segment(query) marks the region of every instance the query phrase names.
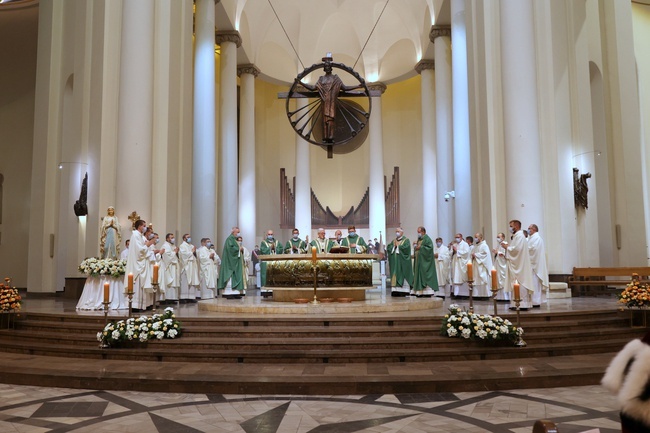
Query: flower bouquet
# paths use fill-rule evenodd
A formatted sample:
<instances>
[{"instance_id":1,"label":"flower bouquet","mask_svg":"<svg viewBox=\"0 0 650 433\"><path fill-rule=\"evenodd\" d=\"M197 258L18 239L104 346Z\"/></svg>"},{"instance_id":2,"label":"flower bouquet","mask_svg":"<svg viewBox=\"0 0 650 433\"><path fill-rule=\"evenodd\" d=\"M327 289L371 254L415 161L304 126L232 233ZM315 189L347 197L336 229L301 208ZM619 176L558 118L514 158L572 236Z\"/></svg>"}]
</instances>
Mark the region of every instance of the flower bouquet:
<instances>
[{"instance_id":1,"label":"flower bouquet","mask_svg":"<svg viewBox=\"0 0 650 433\"><path fill-rule=\"evenodd\" d=\"M83 260L78 268L79 271L89 276L97 277L102 275L116 277L124 276L126 269L126 261L118 259L102 259L91 257Z\"/></svg>"},{"instance_id":2,"label":"flower bouquet","mask_svg":"<svg viewBox=\"0 0 650 433\"><path fill-rule=\"evenodd\" d=\"M160 340L164 338L176 338L181 336L181 323L176 319L172 307L167 307L162 314L154 314L150 317L144 315L138 318L131 318L108 323L103 330L97 333L97 339L103 346L114 347L126 342L138 342L142 343L152 340Z\"/></svg>"},{"instance_id":3,"label":"flower bouquet","mask_svg":"<svg viewBox=\"0 0 650 433\"><path fill-rule=\"evenodd\" d=\"M638 275L634 274L632 280L618 296L618 303L624 304L626 307L631 308L635 307L642 308L650 306L650 287L646 284L639 283Z\"/></svg>"},{"instance_id":4,"label":"flower bouquet","mask_svg":"<svg viewBox=\"0 0 650 433\"><path fill-rule=\"evenodd\" d=\"M452 304L449 308L450 314L445 315L442 322L441 335L452 337L486 341L507 341L515 343L523 333L523 328L518 328L508 320L500 317L483 314L470 313L461 309L458 304Z\"/></svg>"},{"instance_id":5,"label":"flower bouquet","mask_svg":"<svg viewBox=\"0 0 650 433\"><path fill-rule=\"evenodd\" d=\"M21 297L15 287L11 287L11 279L6 277L4 283L0 283L0 312L4 313L20 311L21 307Z\"/></svg>"}]
</instances>

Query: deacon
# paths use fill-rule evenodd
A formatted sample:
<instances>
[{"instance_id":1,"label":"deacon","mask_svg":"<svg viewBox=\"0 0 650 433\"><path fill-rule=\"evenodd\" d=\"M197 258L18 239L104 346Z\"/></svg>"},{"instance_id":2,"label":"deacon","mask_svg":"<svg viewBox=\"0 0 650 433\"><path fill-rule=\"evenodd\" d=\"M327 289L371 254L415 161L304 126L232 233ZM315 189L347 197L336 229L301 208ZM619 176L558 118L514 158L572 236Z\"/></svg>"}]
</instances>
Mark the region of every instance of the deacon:
<instances>
[{"instance_id":1,"label":"deacon","mask_svg":"<svg viewBox=\"0 0 650 433\"><path fill-rule=\"evenodd\" d=\"M132 232L125 272L125 285L128 291L128 279L131 274L133 281L133 289L132 308L136 310L144 310L150 305L144 291L144 285L147 272L147 266L148 262L147 258L148 248L151 243L145 239L144 234L147 228L145 220L137 220L135 223L135 230Z\"/></svg>"},{"instance_id":2,"label":"deacon","mask_svg":"<svg viewBox=\"0 0 650 433\"><path fill-rule=\"evenodd\" d=\"M357 235L355 225L348 226L348 236L342 239L341 245L349 248L349 253L365 253L367 250L367 245L362 237Z\"/></svg>"},{"instance_id":3,"label":"deacon","mask_svg":"<svg viewBox=\"0 0 650 433\"><path fill-rule=\"evenodd\" d=\"M238 227L233 227L230 235L225 239L222 255L222 264L218 280L218 289L222 290L222 296L229 299L240 298L244 294L243 267L242 254L243 256L243 247L236 241L240 231Z\"/></svg>"},{"instance_id":4,"label":"deacon","mask_svg":"<svg viewBox=\"0 0 650 433\"><path fill-rule=\"evenodd\" d=\"M450 264L451 260L449 248L444 244L442 238L438 237L436 240L436 245L434 251L434 257L436 261L436 271L440 290L438 296L445 298L451 295L450 290L451 286L450 271Z\"/></svg>"},{"instance_id":5,"label":"deacon","mask_svg":"<svg viewBox=\"0 0 650 433\"><path fill-rule=\"evenodd\" d=\"M391 282L391 296L408 296L411 292L413 285L413 270L411 260L411 244L409 239L405 237L403 229L400 227L395 230L396 237L393 241L387 248Z\"/></svg>"},{"instance_id":6,"label":"deacon","mask_svg":"<svg viewBox=\"0 0 650 433\"><path fill-rule=\"evenodd\" d=\"M534 308L540 307L542 303L546 302L546 293L549 288L549 280L546 259L544 242L538 232L538 226L535 224L531 224L528 229L528 246L533 276L532 276L534 291L532 295L532 304Z\"/></svg>"},{"instance_id":7,"label":"deacon","mask_svg":"<svg viewBox=\"0 0 650 433\"><path fill-rule=\"evenodd\" d=\"M497 236L497 244L492 251L494 255L494 267L497 272L497 286L499 290L496 297L497 300L506 301L510 301L510 293L504 290L506 277L507 268L506 257L505 258L506 251L502 244L505 240L505 234L500 232Z\"/></svg>"},{"instance_id":8,"label":"deacon","mask_svg":"<svg viewBox=\"0 0 650 433\"><path fill-rule=\"evenodd\" d=\"M198 271L198 264L196 260L196 247L191 244L191 238L189 234L183 234L183 241L179 248L179 254L181 266L180 291L179 297L181 301L190 302L196 302L197 293L199 290L200 283Z\"/></svg>"},{"instance_id":9,"label":"deacon","mask_svg":"<svg viewBox=\"0 0 650 433\"><path fill-rule=\"evenodd\" d=\"M491 273L493 266L491 252L486 242L482 233L475 233L476 244L472 253L474 288L473 296L487 298L492 296L491 287Z\"/></svg>"},{"instance_id":10,"label":"deacon","mask_svg":"<svg viewBox=\"0 0 650 433\"><path fill-rule=\"evenodd\" d=\"M419 297L430 297L438 291L438 284L436 272L436 265L433 253L434 245L432 240L426 233L426 229L421 226L417 228L418 236L418 240L416 244L414 253L415 257L414 264L414 282L411 294L414 294Z\"/></svg>"},{"instance_id":11,"label":"deacon","mask_svg":"<svg viewBox=\"0 0 650 433\"><path fill-rule=\"evenodd\" d=\"M467 266L471 259L470 252L470 247L464 239L462 233L457 233L455 237L455 242L452 247L454 252L452 261L452 265L454 292L454 296L469 296L469 291Z\"/></svg>"},{"instance_id":12,"label":"deacon","mask_svg":"<svg viewBox=\"0 0 650 433\"><path fill-rule=\"evenodd\" d=\"M510 231L512 235L510 244L504 241L501 245L506 249L506 256L507 266L506 281L504 290L511 293L515 292L514 285L518 283L521 302L520 309L527 310L532 307L531 299L531 295L533 291L532 272L530 261L530 255L528 249L528 242L521 228L521 222L516 220L509 221ZM510 309L516 309L513 305ZM514 301L515 296L511 295Z\"/></svg>"},{"instance_id":13,"label":"deacon","mask_svg":"<svg viewBox=\"0 0 650 433\"><path fill-rule=\"evenodd\" d=\"M164 269L164 301L179 301L180 275L180 266L178 257L179 249L175 244L175 237L173 233L167 233L162 249L164 251L162 254L162 266Z\"/></svg>"},{"instance_id":14,"label":"deacon","mask_svg":"<svg viewBox=\"0 0 650 433\"><path fill-rule=\"evenodd\" d=\"M273 230L268 230L265 239L261 241L260 248L260 255L274 255L283 253L283 247L282 243L274 238L274 234ZM266 261L261 261L260 264L261 284L262 288L262 295L265 295L267 291L263 288L266 286L266 275L267 265ZM269 294L272 292L268 290Z\"/></svg>"},{"instance_id":15,"label":"deacon","mask_svg":"<svg viewBox=\"0 0 650 433\"><path fill-rule=\"evenodd\" d=\"M310 246L316 247L318 253L321 254L329 253L329 252L333 245L332 241L326 238L326 233L324 228L318 228L317 238L311 241Z\"/></svg>"},{"instance_id":16,"label":"deacon","mask_svg":"<svg viewBox=\"0 0 650 433\"><path fill-rule=\"evenodd\" d=\"M292 254L303 254L307 253L307 244L304 240L300 239L299 231L296 227L292 231L292 237L286 244L284 249L285 253Z\"/></svg>"},{"instance_id":17,"label":"deacon","mask_svg":"<svg viewBox=\"0 0 650 433\"><path fill-rule=\"evenodd\" d=\"M215 265L216 262L220 262L219 256L214 251L210 249L212 245L210 238L201 238L201 246L196 250L199 268L200 292L200 296L202 300L207 299L211 299L215 297L215 291L217 280L217 268Z\"/></svg>"}]
</instances>

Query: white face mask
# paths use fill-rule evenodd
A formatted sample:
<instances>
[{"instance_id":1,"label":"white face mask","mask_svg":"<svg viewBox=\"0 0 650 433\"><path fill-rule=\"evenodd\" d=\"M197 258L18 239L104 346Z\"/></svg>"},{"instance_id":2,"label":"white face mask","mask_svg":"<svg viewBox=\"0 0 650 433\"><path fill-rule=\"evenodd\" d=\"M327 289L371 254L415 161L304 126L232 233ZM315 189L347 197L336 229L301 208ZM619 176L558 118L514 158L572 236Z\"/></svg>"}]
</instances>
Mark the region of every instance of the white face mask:
<instances>
[{"instance_id":1,"label":"white face mask","mask_svg":"<svg viewBox=\"0 0 650 433\"><path fill-rule=\"evenodd\" d=\"M348 235L352 237L356 236L356 232L352 231L350 231L349 233L348 231Z\"/></svg>"},{"instance_id":2,"label":"white face mask","mask_svg":"<svg viewBox=\"0 0 650 433\"><path fill-rule=\"evenodd\" d=\"M150 240L154 238L154 235L153 234L149 234L147 238Z\"/></svg>"},{"instance_id":3,"label":"white face mask","mask_svg":"<svg viewBox=\"0 0 650 433\"><path fill-rule=\"evenodd\" d=\"M510 231L513 235L515 233L515 229L514 227L510 227Z\"/></svg>"},{"instance_id":4,"label":"white face mask","mask_svg":"<svg viewBox=\"0 0 650 433\"><path fill-rule=\"evenodd\" d=\"M460 243L462 239L457 237L458 238L455 238L456 243Z\"/></svg>"},{"instance_id":5,"label":"white face mask","mask_svg":"<svg viewBox=\"0 0 650 433\"><path fill-rule=\"evenodd\" d=\"M272 241L274 237L272 236L274 235L267 235L267 240Z\"/></svg>"},{"instance_id":6,"label":"white face mask","mask_svg":"<svg viewBox=\"0 0 650 433\"><path fill-rule=\"evenodd\" d=\"M436 242L436 245L439 249L442 245L442 243L440 242Z\"/></svg>"},{"instance_id":7,"label":"white face mask","mask_svg":"<svg viewBox=\"0 0 650 433\"><path fill-rule=\"evenodd\" d=\"M175 238L171 238L170 240L170 244L173 244L171 245L175 244Z\"/></svg>"},{"instance_id":8,"label":"white face mask","mask_svg":"<svg viewBox=\"0 0 650 433\"><path fill-rule=\"evenodd\" d=\"M211 242L207 242L206 245L209 249L212 245L212 243Z\"/></svg>"},{"instance_id":9,"label":"white face mask","mask_svg":"<svg viewBox=\"0 0 650 433\"><path fill-rule=\"evenodd\" d=\"M401 237L401 233L400 232L396 232L395 234L397 238L400 238Z\"/></svg>"},{"instance_id":10,"label":"white face mask","mask_svg":"<svg viewBox=\"0 0 650 433\"><path fill-rule=\"evenodd\" d=\"M299 234L294 234L293 237L294 240L298 240L299 238Z\"/></svg>"},{"instance_id":11,"label":"white face mask","mask_svg":"<svg viewBox=\"0 0 650 433\"><path fill-rule=\"evenodd\" d=\"M187 243L191 243L191 237L188 237L186 240Z\"/></svg>"}]
</instances>

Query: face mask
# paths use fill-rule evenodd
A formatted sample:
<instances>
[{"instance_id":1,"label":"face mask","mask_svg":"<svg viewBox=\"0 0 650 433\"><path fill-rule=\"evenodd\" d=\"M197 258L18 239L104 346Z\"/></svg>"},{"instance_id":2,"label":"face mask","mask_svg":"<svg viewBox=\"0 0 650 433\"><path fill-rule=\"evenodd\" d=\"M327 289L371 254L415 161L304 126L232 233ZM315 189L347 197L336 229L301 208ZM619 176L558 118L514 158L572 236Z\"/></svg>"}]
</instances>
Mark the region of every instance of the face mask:
<instances>
[{"instance_id":1,"label":"face mask","mask_svg":"<svg viewBox=\"0 0 650 433\"><path fill-rule=\"evenodd\" d=\"M418 233L418 239L421 239L422 238L422 234L420 233Z\"/></svg>"},{"instance_id":2,"label":"face mask","mask_svg":"<svg viewBox=\"0 0 650 433\"><path fill-rule=\"evenodd\" d=\"M461 242L461 238L455 238L456 243L460 243Z\"/></svg>"},{"instance_id":3,"label":"face mask","mask_svg":"<svg viewBox=\"0 0 650 433\"><path fill-rule=\"evenodd\" d=\"M503 242L503 239L499 238L497 238L497 242L499 243Z\"/></svg>"},{"instance_id":4,"label":"face mask","mask_svg":"<svg viewBox=\"0 0 650 433\"><path fill-rule=\"evenodd\" d=\"M513 235L515 232L515 228L511 227L510 226L510 231Z\"/></svg>"},{"instance_id":5,"label":"face mask","mask_svg":"<svg viewBox=\"0 0 650 433\"><path fill-rule=\"evenodd\" d=\"M238 241L238 243L241 247L243 242L242 241Z\"/></svg>"},{"instance_id":6,"label":"face mask","mask_svg":"<svg viewBox=\"0 0 650 433\"><path fill-rule=\"evenodd\" d=\"M442 243L440 242L436 242L436 245L439 249L442 245Z\"/></svg>"},{"instance_id":7,"label":"face mask","mask_svg":"<svg viewBox=\"0 0 650 433\"><path fill-rule=\"evenodd\" d=\"M274 235L267 235L267 240L272 241L274 237L272 236Z\"/></svg>"},{"instance_id":8,"label":"face mask","mask_svg":"<svg viewBox=\"0 0 650 433\"><path fill-rule=\"evenodd\" d=\"M191 243L191 237L188 237L186 240L187 243Z\"/></svg>"},{"instance_id":9,"label":"face mask","mask_svg":"<svg viewBox=\"0 0 650 433\"><path fill-rule=\"evenodd\" d=\"M347 234L351 237L355 237L356 236L356 232L352 231L351 231Z\"/></svg>"},{"instance_id":10,"label":"face mask","mask_svg":"<svg viewBox=\"0 0 650 433\"><path fill-rule=\"evenodd\" d=\"M398 239L402 236L401 235L400 232L396 232L395 234Z\"/></svg>"},{"instance_id":11,"label":"face mask","mask_svg":"<svg viewBox=\"0 0 650 433\"><path fill-rule=\"evenodd\" d=\"M206 244L209 249L212 245L212 243L211 242L207 242L207 244Z\"/></svg>"},{"instance_id":12,"label":"face mask","mask_svg":"<svg viewBox=\"0 0 650 433\"><path fill-rule=\"evenodd\" d=\"M343 235L337 234L339 235L336 235L337 240L340 240L342 236Z\"/></svg>"},{"instance_id":13,"label":"face mask","mask_svg":"<svg viewBox=\"0 0 650 433\"><path fill-rule=\"evenodd\" d=\"M477 239L475 242L475 244L479 244L481 242Z\"/></svg>"},{"instance_id":14,"label":"face mask","mask_svg":"<svg viewBox=\"0 0 650 433\"><path fill-rule=\"evenodd\" d=\"M299 239L299 235L298 234L294 234L293 237L294 240L298 240Z\"/></svg>"},{"instance_id":15,"label":"face mask","mask_svg":"<svg viewBox=\"0 0 650 433\"><path fill-rule=\"evenodd\" d=\"M152 235L151 233L148 237L149 240L153 239L154 237L153 233Z\"/></svg>"},{"instance_id":16,"label":"face mask","mask_svg":"<svg viewBox=\"0 0 650 433\"><path fill-rule=\"evenodd\" d=\"M170 244L173 244L171 245L175 244L175 238L171 238L170 240Z\"/></svg>"}]
</instances>

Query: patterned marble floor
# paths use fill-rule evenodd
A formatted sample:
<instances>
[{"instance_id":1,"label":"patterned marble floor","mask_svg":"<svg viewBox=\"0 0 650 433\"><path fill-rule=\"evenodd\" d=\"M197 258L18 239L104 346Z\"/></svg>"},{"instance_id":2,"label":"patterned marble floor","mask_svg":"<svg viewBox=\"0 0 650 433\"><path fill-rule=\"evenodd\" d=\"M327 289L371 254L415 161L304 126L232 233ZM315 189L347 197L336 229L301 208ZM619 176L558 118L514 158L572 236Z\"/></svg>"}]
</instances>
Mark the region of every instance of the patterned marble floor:
<instances>
[{"instance_id":1,"label":"patterned marble floor","mask_svg":"<svg viewBox=\"0 0 650 433\"><path fill-rule=\"evenodd\" d=\"M474 433L482 432L507 433L529 433L536 419L550 419L557 423L562 433L594 432L609 433L620 432L615 399L600 386L535 389L492 392L345 396L272 396L154 393L119 391L114 392L21 386L0 384L0 431L29 433L54 432L102 432L177 433L212 432L276 433L435 432Z\"/></svg>"}]
</instances>

